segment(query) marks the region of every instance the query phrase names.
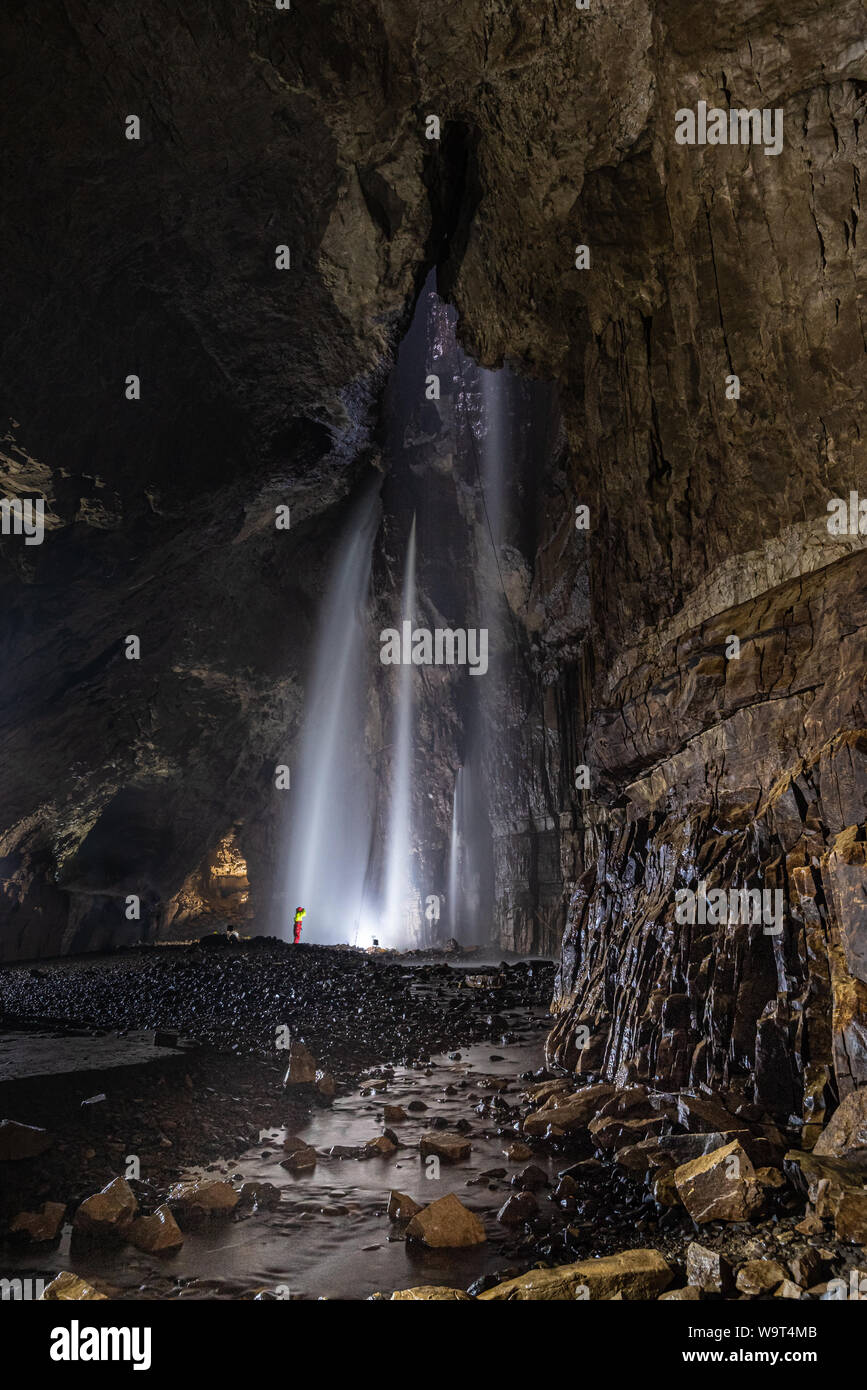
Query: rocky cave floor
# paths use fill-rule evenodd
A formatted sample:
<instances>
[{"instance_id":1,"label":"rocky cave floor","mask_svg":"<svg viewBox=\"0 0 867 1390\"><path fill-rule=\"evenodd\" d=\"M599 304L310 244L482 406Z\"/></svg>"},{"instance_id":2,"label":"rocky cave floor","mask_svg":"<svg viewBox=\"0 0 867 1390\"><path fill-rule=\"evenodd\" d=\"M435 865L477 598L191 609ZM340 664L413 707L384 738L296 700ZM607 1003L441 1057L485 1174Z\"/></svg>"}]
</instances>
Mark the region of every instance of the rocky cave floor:
<instances>
[{"instance_id":1,"label":"rocky cave floor","mask_svg":"<svg viewBox=\"0 0 867 1390\"><path fill-rule=\"evenodd\" d=\"M673 1094L556 1075L541 1064L555 966L547 961L424 958L254 939L236 944L218 936L198 943L5 968L0 973L0 1053L33 1040L56 1056L86 1040L99 1049L144 1037L155 1059L101 1068L90 1059L80 1069L0 1079L0 1224L8 1274L54 1277L46 1297L388 1297L400 1283L375 1285L376 1251L400 1244L409 1252L402 1296L420 1298L831 1298L867 1278L867 1172L858 1157L861 1116L842 1105L811 1155L798 1150L798 1139L742 1096L697 1089ZM212 1233L242 1221L273 1257L274 1270L296 1248L307 1271L277 1293L264 1265L220 1273ZM314 1256L317 1240L345 1267L340 1279L317 1288ZM173 1272L184 1245L194 1256ZM128 1175L129 1155L137 1157L139 1177ZM196 1257L204 1230L210 1244Z\"/></svg>"}]
</instances>

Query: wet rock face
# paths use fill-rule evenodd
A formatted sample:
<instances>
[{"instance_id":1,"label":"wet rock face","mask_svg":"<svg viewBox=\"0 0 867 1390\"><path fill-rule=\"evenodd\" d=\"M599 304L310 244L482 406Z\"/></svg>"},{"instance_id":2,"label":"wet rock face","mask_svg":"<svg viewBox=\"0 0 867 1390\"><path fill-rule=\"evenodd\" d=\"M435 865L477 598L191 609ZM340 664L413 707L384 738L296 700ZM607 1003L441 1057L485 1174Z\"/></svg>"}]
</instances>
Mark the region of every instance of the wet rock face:
<instances>
[{"instance_id":1,"label":"wet rock face","mask_svg":"<svg viewBox=\"0 0 867 1390\"><path fill-rule=\"evenodd\" d=\"M867 769L859 629L865 618L864 563L859 553L720 614L646 658L643 668L611 684L607 708L594 714L586 737L610 787L623 786L620 806L589 805L584 814L584 873L573 893L557 988L558 1019L550 1043L550 1056L577 1071L679 1086L702 1083L734 1085L772 1114L803 1114L806 1142L814 1142L835 1089L842 1093L867 1081L865 971L859 955L867 936L862 862ZM745 911L740 889L760 890L762 909ZM727 633L741 634L739 660L724 655ZM725 910L714 912L713 893L726 894Z\"/></svg>"}]
</instances>

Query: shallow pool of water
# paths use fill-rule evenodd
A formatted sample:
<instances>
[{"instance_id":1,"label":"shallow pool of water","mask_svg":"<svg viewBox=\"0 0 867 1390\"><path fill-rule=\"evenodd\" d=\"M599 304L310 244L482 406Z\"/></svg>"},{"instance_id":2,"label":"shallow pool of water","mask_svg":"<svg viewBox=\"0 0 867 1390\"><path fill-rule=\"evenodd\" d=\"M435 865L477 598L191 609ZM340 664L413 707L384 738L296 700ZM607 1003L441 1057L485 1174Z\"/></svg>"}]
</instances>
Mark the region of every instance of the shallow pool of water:
<instances>
[{"instance_id":1,"label":"shallow pool of water","mask_svg":"<svg viewBox=\"0 0 867 1390\"><path fill-rule=\"evenodd\" d=\"M20 1272L45 1275L64 1268L106 1279L129 1297L240 1297L266 1288L285 1298L359 1298L425 1283L465 1287L481 1275L510 1266L506 1246L516 1238L496 1222L496 1214L511 1191L510 1180L527 1162L510 1162L504 1153L512 1138L495 1134L496 1118L475 1113L476 1102L497 1092L485 1079L508 1083L500 1093L511 1106L517 1102L520 1072L534 1071L543 1063L543 1040L551 1019L543 1009L506 1013L509 1042L461 1047L459 1061L440 1054L422 1071L397 1066L387 1081L370 1076L351 1094L337 1098L331 1107L316 1110L294 1133L321 1154L315 1169L295 1176L282 1167L284 1130L262 1131L260 1143L235 1161L179 1174L186 1178L206 1171L238 1181L271 1183L282 1189L279 1207L188 1234L178 1255L163 1260L125 1247L116 1252L70 1251L68 1227L59 1246L34 1264L33 1255L19 1261ZM428 1250L404 1239L386 1214L389 1192L395 1187L423 1206L451 1191L484 1219L488 1243L468 1250ZM417 1099L429 1108L391 1126L403 1145L416 1145L434 1117L469 1121L472 1151L466 1162L441 1166L439 1176L430 1176L414 1146L385 1157L339 1159L326 1156L333 1145L358 1146L382 1133L384 1104L406 1106ZM506 1169L505 1177L478 1182L479 1173L494 1168ZM532 1160L553 1178L556 1164L540 1155Z\"/></svg>"}]
</instances>

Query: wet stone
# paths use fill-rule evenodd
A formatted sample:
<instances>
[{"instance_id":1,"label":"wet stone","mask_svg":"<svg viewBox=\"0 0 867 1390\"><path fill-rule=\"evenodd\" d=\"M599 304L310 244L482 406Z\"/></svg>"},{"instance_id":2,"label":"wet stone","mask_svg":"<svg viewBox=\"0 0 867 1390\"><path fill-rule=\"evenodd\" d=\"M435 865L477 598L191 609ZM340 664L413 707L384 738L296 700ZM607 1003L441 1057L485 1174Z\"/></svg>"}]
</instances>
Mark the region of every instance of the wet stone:
<instances>
[{"instance_id":1,"label":"wet stone","mask_svg":"<svg viewBox=\"0 0 867 1390\"><path fill-rule=\"evenodd\" d=\"M528 1223L534 1219L539 1213L539 1207L537 1199L531 1191L523 1191L511 1195L497 1213L497 1219L500 1224L508 1226L516 1226Z\"/></svg>"},{"instance_id":2,"label":"wet stone","mask_svg":"<svg viewBox=\"0 0 867 1390\"><path fill-rule=\"evenodd\" d=\"M706 1292L718 1294L726 1294L733 1288L733 1273L731 1265L724 1255L697 1242L691 1242L687 1249L686 1270L688 1284L693 1285Z\"/></svg>"},{"instance_id":3,"label":"wet stone","mask_svg":"<svg viewBox=\"0 0 867 1390\"><path fill-rule=\"evenodd\" d=\"M483 1223L477 1215L466 1208L454 1194L447 1194L413 1216L407 1228L407 1236L433 1248L455 1248L471 1246L484 1243L487 1239Z\"/></svg>"},{"instance_id":4,"label":"wet stone","mask_svg":"<svg viewBox=\"0 0 867 1390\"><path fill-rule=\"evenodd\" d=\"M317 1065L315 1060L305 1044L299 1041L291 1043L289 1051L288 1065L283 1082L284 1087L291 1087L301 1085L314 1085L317 1080Z\"/></svg>"},{"instance_id":5,"label":"wet stone","mask_svg":"<svg viewBox=\"0 0 867 1390\"><path fill-rule=\"evenodd\" d=\"M419 1144L420 1155L423 1160L431 1156L439 1158L441 1162L449 1164L460 1162L469 1157L472 1149L471 1143L460 1134L443 1132L433 1135L424 1135Z\"/></svg>"},{"instance_id":6,"label":"wet stone","mask_svg":"<svg viewBox=\"0 0 867 1390\"><path fill-rule=\"evenodd\" d=\"M393 1221L399 1221L408 1220L423 1208L408 1195L393 1188L390 1194L387 1211L389 1219Z\"/></svg>"},{"instance_id":7,"label":"wet stone","mask_svg":"<svg viewBox=\"0 0 867 1390\"><path fill-rule=\"evenodd\" d=\"M750 1296L757 1296L771 1292L779 1286L787 1277L785 1269L775 1260L751 1260L742 1265L737 1272L735 1283L739 1291Z\"/></svg>"},{"instance_id":8,"label":"wet stone","mask_svg":"<svg viewBox=\"0 0 867 1390\"><path fill-rule=\"evenodd\" d=\"M98 1193L88 1198L79 1205L72 1220L75 1231L97 1238L124 1238L138 1211L138 1200L125 1178L117 1177Z\"/></svg>"},{"instance_id":9,"label":"wet stone","mask_svg":"<svg viewBox=\"0 0 867 1390\"><path fill-rule=\"evenodd\" d=\"M44 1301L98 1301L107 1299L106 1293L100 1292L83 1278L70 1271L61 1271L45 1288L41 1296Z\"/></svg>"},{"instance_id":10,"label":"wet stone","mask_svg":"<svg viewBox=\"0 0 867 1390\"><path fill-rule=\"evenodd\" d=\"M167 1202L174 1215L181 1217L181 1223L199 1218L216 1219L230 1216L237 1206L240 1199L237 1191L227 1183L217 1180L203 1178L172 1185L167 1194Z\"/></svg>"},{"instance_id":11,"label":"wet stone","mask_svg":"<svg viewBox=\"0 0 867 1390\"><path fill-rule=\"evenodd\" d=\"M50 1243L57 1239L65 1216L66 1204L46 1201L39 1212L20 1212L10 1226L10 1235L14 1238L25 1239L35 1244Z\"/></svg>"},{"instance_id":12,"label":"wet stone","mask_svg":"<svg viewBox=\"0 0 867 1390\"><path fill-rule=\"evenodd\" d=\"M127 1241L144 1252L166 1255L173 1253L183 1245L184 1237L169 1208L164 1203L150 1216L140 1217L133 1222L127 1233Z\"/></svg>"},{"instance_id":13,"label":"wet stone","mask_svg":"<svg viewBox=\"0 0 867 1390\"><path fill-rule=\"evenodd\" d=\"M719 1220L731 1222L747 1221L756 1215L761 1205L761 1197L752 1164L738 1141L733 1142L680 1167L675 1171L675 1182L678 1195L692 1218L698 1224Z\"/></svg>"}]
</instances>

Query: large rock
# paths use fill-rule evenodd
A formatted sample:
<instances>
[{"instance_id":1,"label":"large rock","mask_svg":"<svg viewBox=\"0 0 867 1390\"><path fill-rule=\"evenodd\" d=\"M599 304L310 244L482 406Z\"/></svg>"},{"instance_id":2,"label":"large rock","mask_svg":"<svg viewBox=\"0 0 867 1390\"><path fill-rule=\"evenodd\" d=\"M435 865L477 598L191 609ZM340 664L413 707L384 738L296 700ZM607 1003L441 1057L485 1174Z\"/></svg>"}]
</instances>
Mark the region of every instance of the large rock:
<instances>
[{"instance_id":1,"label":"large rock","mask_svg":"<svg viewBox=\"0 0 867 1390\"><path fill-rule=\"evenodd\" d=\"M98 1193L84 1200L76 1210L73 1220L73 1227L78 1232L99 1238L124 1238L138 1213L138 1201L125 1178L117 1177Z\"/></svg>"},{"instance_id":2,"label":"large rock","mask_svg":"<svg viewBox=\"0 0 867 1390\"><path fill-rule=\"evenodd\" d=\"M166 1255L174 1253L184 1244L184 1237L168 1206L164 1204L157 1208L152 1215L136 1219L128 1230L126 1238L130 1244L145 1252Z\"/></svg>"},{"instance_id":3,"label":"large rock","mask_svg":"<svg viewBox=\"0 0 867 1390\"><path fill-rule=\"evenodd\" d=\"M821 1157L843 1158L855 1153L867 1153L867 1085L849 1093L843 1100L816 1142L812 1152Z\"/></svg>"},{"instance_id":4,"label":"large rock","mask_svg":"<svg viewBox=\"0 0 867 1390\"><path fill-rule=\"evenodd\" d=\"M787 1279L787 1272L780 1263L771 1259L754 1259L746 1262L738 1269L735 1282L738 1290L749 1296L757 1296L771 1292Z\"/></svg>"},{"instance_id":5,"label":"large rock","mask_svg":"<svg viewBox=\"0 0 867 1390\"><path fill-rule=\"evenodd\" d=\"M326 1073L319 1073L315 1059L302 1041L293 1041L290 1046L287 1068L283 1080L284 1087L293 1087L299 1085L316 1085L318 1076L324 1076Z\"/></svg>"},{"instance_id":6,"label":"large rock","mask_svg":"<svg viewBox=\"0 0 867 1390\"><path fill-rule=\"evenodd\" d=\"M615 1087L605 1084L591 1086L570 1095L558 1091L551 1095L541 1109L531 1112L523 1118L522 1129L529 1136L544 1135L550 1125L565 1133L571 1133L586 1126L596 1114L601 1104L614 1093Z\"/></svg>"},{"instance_id":7,"label":"large rock","mask_svg":"<svg viewBox=\"0 0 867 1390\"><path fill-rule=\"evenodd\" d=\"M282 1146L287 1156L281 1163L282 1167L293 1173L299 1173L311 1171L317 1166L318 1156L317 1150L305 1140L295 1136L287 1135ZM353 1150L354 1157L361 1150Z\"/></svg>"},{"instance_id":8,"label":"large rock","mask_svg":"<svg viewBox=\"0 0 867 1390\"><path fill-rule=\"evenodd\" d=\"M714 1132L725 1133L744 1129L743 1124L733 1116L719 1100L694 1091L681 1091L677 1097L677 1118L682 1127L692 1133L709 1133Z\"/></svg>"},{"instance_id":9,"label":"large rock","mask_svg":"<svg viewBox=\"0 0 867 1390\"><path fill-rule=\"evenodd\" d=\"M803 1151L792 1150L785 1157L786 1168L793 1180L807 1195L817 1218L833 1220L838 1239L855 1244L867 1244L867 1156L859 1146L848 1152L845 1158L826 1157Z\"/></svg>"},{"instance_id":10,"label":"large rock","mask_svg":"<svg viewBox=\"0 0 867 1390\"><path fill-rule=\"evenodd\" d=\"M181 1223L229 1217L240 1202L240 1194L228 1183L207 1176L173 1185L167 1192L166 1201L173 1214L180 1217Z\"/></svg>"},{"instance_id":11,"label":"large rock","mask_svg":"<svg viewBox=\"0 0 867 1390\"><path fill-rule=\"evenodd\" d=\"M531 1221L538 1215L539 1207L538 1201L532 1191L523 1191L511 1195L497 1213L497 1219L500 1224L508 1226L517 1226L525 1224Z\"/></svg>"},{"instance_id":12,"label":"large rock","mask_svg":"<svg viewBox=\"0 0 867 1390\"><path fill-rule=\"evenodd\" d=\"M666 1260L656 1250L638 1249L593 1260L587 1260L550 1269L535 1269L477 1295L479 1300L564 1301L586 1298L608 1300L618 1294L629 1300L655 1298L672 1282L673 1274Z\"/></svg>"},{"instance_id":13,"label":"large rock","mask_svg":"<svg viewBox=\"0 0 867 1390\"><path fill-rule=\"evenodd\" d=\"M458 1163L469 1157L472 1150L472 1143L461 1134L447 1131L439 1131L423 1136L419 1144L420 1155L423 1160L434 1155L446 1164Z\"/></svg>"},{"instance_id":14,"label":"large rock","mask_svg":"<svg viewBox=\"0 0 867 1390\"><path fill-rule=\"evenodd\" d=\"M618 1151L622 1148L634 1145L650 1137L658 1136L670 1123L665 1116L657 1116L642 1118L624 1118L609 1115L592 1119L587 1128L598 1147L604 1151Z\"/></svg>"},{"instance_id":15,"label":"large rock","mask_svg":"<svg viewBox=\"0 0 867 1390\"><path fill-rule=\"evenodd\" d=\"M457 1248L477 1245L485 1242L487 1238L484 1226L480 1218L465 1207L454 1194L448 1194L424 1208L413 1216L406 1229L407 1236L433 1248Z\"/></svg>"},{"instance_id":16,"label":"large rock","mask_svg":"<svg viewBox=\"0 0 867 1390\"><path fill-rule=\"evenodd\" d=\"M398 1146L388 1135L384 1134L367 1141L364 1147L363 1152L365 1156L373 1157L377 1156L382 1157L389 1157L397 1151Z\"/></svg>"},{"instance_id":17,"label":"large rock","mask_svg":"<svg viewBox=\"0 0 867 1390\"><path fill-rule=\"evenodd\" d=\"M99 1291L82 1277L70 1271L61 1271L55 1277L44 1289L40 1297L45 1301L103 1301L107 1300L107 1295Z\"/></svg>"},{"instance_id":18,"label":"large rock","mask_svg":"<svg viewBox=\"0 0 867 1390\"><path fill-rule=\"evenodd\" d=\"M733 1283L733 1271L728 1259L720 1252L692 1241L687 1249L686 1272L688 1284L710 1293L726 1294L731 1290Z\"/></svg>"},{"instance_id":19,"label":"large rock","mask_svg":"<svg viewBox=\"0 0 867 1390\"><path fill-rule=\"evenodd\" d=\"M420 1286L412 1288L393 1292L390 1301L474 1301L464 1291L444 1286Z\"/></svg>"},{"instance_id":20,"label":"large rock","mask_svg":"<svg viewBox=\"0 0 867 1390\"><path fill-rule=\"evenodd\" d=\"M867 1189L858 1192L847 1188L832 1205L835 1233L838 1239L845 1242L867 1247Z\"/></svg>"},{"instance_id":21,"label":"large rock","mask_svg":"<svg viewBox=\"0 0 867 1390\"><path fill-rule=\"evenodd\" d=\"M325 1099L331 1100L335 1097L337 1088L335 1079L331 1073L325 1070L317 1069L315 1073L315 1084L317 1092Z\"/></svg>"},{"instance_id":22,"label":"large rock","mask_svg":"<svg viewBox=\"0 0 867 1390\"><path fill-rule=\"evenodd\" d=\"M66 1211L66 1204L46 1201L39 1212L20 1212L10 1225L10 1236L26 1239L35 1244L53 1242L58 1236Z\"/></svg>"},{"instance_id":23,"label":"large rock","mask_svg":"<svg viewBox=\"0 0 867 1390\"><path fill-rule=\"evenodd\" d=\"M739 1222L753 1219L760 1211L762 1204L762 1193L756 1181L753 1165L738 1141L734 1141L676 1169L674 1181L680 1199L695 1222L701 1224L716 1220Z\"/></svg>"},{"instance_id":24,"label":"large rock","mask_svg":"<svg viewBox=\"0 0 867 1390\"><path fill-rule=\"evenodd\" d=\"M401 1221L409 1219L422 1210L422 1206L413 1200L409 1195L394 1189L390 1193L387 1211L389 1219L395 1221Z\"/></svg>"}]
</instances>

